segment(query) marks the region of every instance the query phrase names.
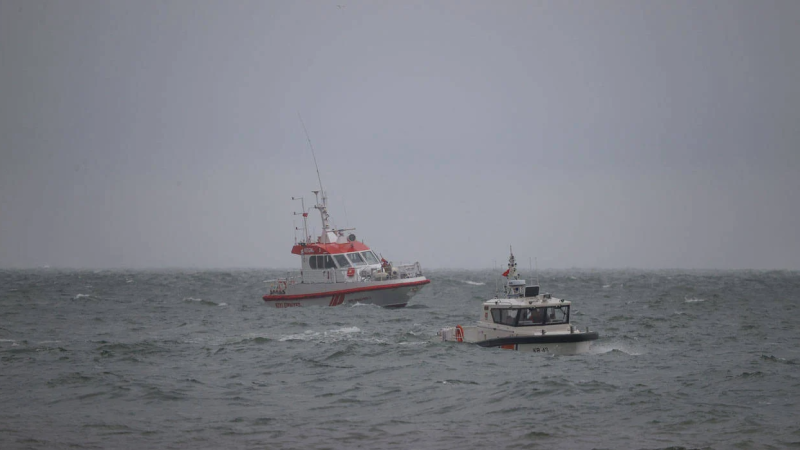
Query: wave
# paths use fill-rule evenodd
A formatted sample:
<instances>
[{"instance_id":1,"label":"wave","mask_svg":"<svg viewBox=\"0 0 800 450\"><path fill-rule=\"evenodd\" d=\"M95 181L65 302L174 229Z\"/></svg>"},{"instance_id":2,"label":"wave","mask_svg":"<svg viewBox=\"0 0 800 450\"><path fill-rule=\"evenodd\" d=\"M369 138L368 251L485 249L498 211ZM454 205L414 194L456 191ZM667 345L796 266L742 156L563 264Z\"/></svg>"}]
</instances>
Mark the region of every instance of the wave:
<instances>
[{"instance_id":1,"label":"wave","mask_svg":"<svg viewBox=\"0 0 800 450\"><path fill-rule=\"evenodd\" d=\"M701 298L689 297L685 297L685 302L688 303L701 302L705 302L706 300Z\"/></svg>"},{"instance_id":2,"label":"wave","mask_svg":"<svg viewBox=\"0 0 800 450\"><path fill-rule=\"evenodd\" d=\"M195 303L210 306L223 306L228 304L218 304L215 302L207 300L200 299L200 298L187 297L182 299L182 301L189 303Z\"/></svg>"},{"instance_id":3,"label":"wave","mask_svg":"<svg viewBox=\"0 0 800 450\"><path fill-rule=\"evenodd\" d=\"M622 353L631 356L639 356L645 353L637 349L633 349L626 345L621 344L616 342L610 342L608 343L596 343L591 346L589 352L591 354L599 354L618 353Z\"/></svg>"},{"instance_id":4,"label":"wave","mask_svg":"<svg viewBox=\"0 0 800 450\"><path fill-rule=\"evenodd\" d=\"M249 335L245 336L242 336L241 339L225 343L230 345L253 344L264 344L268 343L272 341L272 339L266 336L260 335Z\"/></svg>"},{"instance_id":5,"label":"wave","mask_svg":"<svg viewBox=\"0 0 800 450\"><path fill-rule=\"evenodd\" d=\"M361 333L361 330L357 327L353 326L351 327L347 327L319 332L311 330L308 330L300 334L294 334L283 336L279 339L280 342L293 341L310 341L315 340L329 342L333 342L345 339L349 335Z\"/></svg>"},{"instance_id":6,"label":"wave","mask_svg":"<svg viewBox=\"0 0 800 450\"><path fill-rule=\"evenodd\" d=\"M486 284L485 282L476 282L468 280L459 280L463 283L470 285L478 286L482 286Z\"/></svg>"}]
</instances>

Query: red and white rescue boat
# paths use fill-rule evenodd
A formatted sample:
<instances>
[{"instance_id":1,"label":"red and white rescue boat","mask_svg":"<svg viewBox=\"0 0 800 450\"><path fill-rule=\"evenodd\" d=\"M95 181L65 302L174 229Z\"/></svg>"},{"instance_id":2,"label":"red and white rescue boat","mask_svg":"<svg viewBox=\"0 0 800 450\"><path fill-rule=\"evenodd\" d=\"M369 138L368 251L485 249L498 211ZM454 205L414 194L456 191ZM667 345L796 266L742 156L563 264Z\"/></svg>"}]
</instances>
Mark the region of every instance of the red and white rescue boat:
<instances>
[{"instance_id":1,"label":"red and white rescue boat","mask_svg":"<svg viewBox=\"0 0 800 450\"><path fill-rule=\"evenodd\" d=\"M292 198L301 201L303 212L303 226L304 238L293 246L291 253L301 256L301 272L272 281L269 294L263 296L264 301L277 308L315 306L335 306L358 303L379 305L385 307L404 307L420 288L430 282L423 274L419 263L407 264L393 264L378 256L352 233L344 234L355 229L334 229L330 226L325 191L314 191L317 204L313 208L320 211L322 222L322 234L313 241L308 233L307 219L308 215L302 198ZM318 202L321 194L322 202Z\"/></svg>"}]
</instances>

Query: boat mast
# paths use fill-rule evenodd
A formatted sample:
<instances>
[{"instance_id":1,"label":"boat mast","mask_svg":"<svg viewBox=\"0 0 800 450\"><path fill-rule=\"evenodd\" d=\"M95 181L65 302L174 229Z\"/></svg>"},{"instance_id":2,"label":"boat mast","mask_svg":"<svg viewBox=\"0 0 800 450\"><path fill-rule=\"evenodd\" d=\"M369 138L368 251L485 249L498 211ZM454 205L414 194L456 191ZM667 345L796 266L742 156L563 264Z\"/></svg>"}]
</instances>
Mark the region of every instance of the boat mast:
<instances>
[{"instance_id":1,"label":"boat mast","mask_svg":"<svg viewBox=\"0 0 800 450\"><path fill-rule=\"evenodd\" d=\"M312 155L318 177L319 184L321 193L323 191L323 200L325 199L324 190L322 186L320 173L318 167L315 156L315 154L311 140L303 120L299 112L298 111L298 116L307 139Z\"/></svg>"},{"instance_id":2,"label":"boat mast","mask_svg":"<svg viewBox=\"0 0 800 450\"><path fill-rule=\"evenodd\" d=\"M322 223L322 235L329 238L327 235L328 232L332 231L329 224L329 215L327 209L327 196L325 195L321 180L321 178L312 143L310 137L300 113L298 111L298 116L308 142L312 155L318 177L319 187L320 187L319 191L312 191L315 195L317 203L314 207L320 211ZM318 193L322 195L322 202L320 205Z\"/></svg>"},{"instance_id":3,"label":"boat mast","mask_svg":"<svg viewBox=\"0 0 800 450\"><path fill-rule=\"evenodd\" d=\"M512 249L510 245L510 254L508 266L509 268L507 277L510 281L513 277L513 279L518 279L519 277L518 272L517 274L515 258Z\"/></svg>"},{"instance_id":4,"label":"boat mast","mask_svg":"<svg viewBox=\"0 0 800 450\"><path fill-rule=\"evenodd\" d=\"M303 225L304 243L310 243L310 237L308 233L307 218L308 214L306 209L305 209L303 197L292 197L292 200L300 200L301 202L302 213L293 212L293 216L294 215L302 214L303 220Z\"/></svg>"}]
</instances>

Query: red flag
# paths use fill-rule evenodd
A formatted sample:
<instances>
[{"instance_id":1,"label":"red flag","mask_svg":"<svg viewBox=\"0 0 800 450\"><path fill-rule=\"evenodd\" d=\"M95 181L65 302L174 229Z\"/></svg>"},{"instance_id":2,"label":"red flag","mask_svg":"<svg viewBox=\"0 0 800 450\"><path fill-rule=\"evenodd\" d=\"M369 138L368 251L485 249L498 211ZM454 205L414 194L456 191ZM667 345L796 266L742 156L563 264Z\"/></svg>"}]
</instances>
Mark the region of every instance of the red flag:
<instances>
[{"instance_id":1,"label":"red flag","mask_svg":"<svg viewBox=\"0 0 800 450\"><path fill-rule=\"evenodd\" d=\"M303 215L302 213L303 217L308 217L308 213L303 213Z\"/></svg>"},{"instance_id":2,"label":"red flag","mask_svg":"<svg viewBox=\"0 0 800 450\"><path fill-rule=\"evenodd\" d=\"M509 271L511 269L506 270L502 275L502 276L507 277L509 273Z\"/></svg>"}]
</instances>

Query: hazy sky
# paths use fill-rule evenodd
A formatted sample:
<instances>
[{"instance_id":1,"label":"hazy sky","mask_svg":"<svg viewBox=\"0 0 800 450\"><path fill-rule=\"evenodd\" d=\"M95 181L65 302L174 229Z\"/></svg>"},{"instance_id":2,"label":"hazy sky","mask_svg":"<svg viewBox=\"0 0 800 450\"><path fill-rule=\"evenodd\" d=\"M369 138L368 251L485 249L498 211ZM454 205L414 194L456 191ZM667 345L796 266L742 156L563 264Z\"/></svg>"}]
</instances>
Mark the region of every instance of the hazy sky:
<instances>
[{"instance_id":1,"label":"hazy sky","mask_svg":"<svg viewBox=\"0 0 800 450\"><path fill-rule=\"evenodd\" d=\"M298 115L300 111L312 140L335 226L357 227L356 234L390 261L418 261L426 268L485 268L505 261L509 244L522 262L536 256L540 268L639 268L800 269L800 1L250 1L80 1L0 0L0 267L148 268L153 267L297 267L297 257L290 254L299 205L289 198L303 195L309 205L318 179ZM319 232L319 215L313 212L310 223Z\"/></svg>"}]
</instances>

